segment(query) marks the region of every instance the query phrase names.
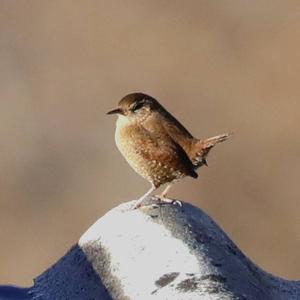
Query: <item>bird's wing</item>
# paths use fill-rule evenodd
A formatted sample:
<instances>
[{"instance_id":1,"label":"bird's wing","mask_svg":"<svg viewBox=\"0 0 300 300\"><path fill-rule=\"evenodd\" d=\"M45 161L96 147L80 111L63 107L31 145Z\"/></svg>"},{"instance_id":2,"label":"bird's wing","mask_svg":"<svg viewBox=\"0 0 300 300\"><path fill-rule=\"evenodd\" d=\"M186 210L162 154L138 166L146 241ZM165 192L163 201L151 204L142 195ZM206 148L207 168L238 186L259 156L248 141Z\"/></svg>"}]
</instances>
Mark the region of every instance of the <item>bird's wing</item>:
<instances>
[{"instance_id":1,"label":"bird's wing","mask_svg":"<svg viewBox=\"0 0 300 300\"><path fill-rule=\"evenodd\" d=\"M171 136L176 136L180 138L187 139L193 139L193 137L191 133L171 114L166 110L164 109L161 113L161 117L164 118L165 121L163 123L164 128L166 129Z\"/></svg>"},{"instance_id":2,"label":"bird's wing","mask_svg":"<svg viewBox=\"0 0 300 300\"><path fill-rule=\"evenodd\" d=\"M142 137L139 141L140 146L138 151L148 160L154 160L160 162L162 166L166 166L174 169L179 171L185 175L197 178L198 174L194 170L194 166L187 154L181 146L177 143L167 134L160 132L157 133L149 131L143 127L142 130Z\"/></svg>"},{"instance_id":3,"label":"bird's wing","mask_svg":"<svg viewBox=\"0 0 300 300\"><path fill-rule=\"evenodd\" d=\"M182 124L169 113L165 110L158 112L153 112L150 117L146 119L143 123L143 127L152 133L162 132L161 133L169 135L176 144L180 145L180 146L187 154L190 158L190 153L191 147L196 139L192 136Z\"/></svg>"}]
</instances>

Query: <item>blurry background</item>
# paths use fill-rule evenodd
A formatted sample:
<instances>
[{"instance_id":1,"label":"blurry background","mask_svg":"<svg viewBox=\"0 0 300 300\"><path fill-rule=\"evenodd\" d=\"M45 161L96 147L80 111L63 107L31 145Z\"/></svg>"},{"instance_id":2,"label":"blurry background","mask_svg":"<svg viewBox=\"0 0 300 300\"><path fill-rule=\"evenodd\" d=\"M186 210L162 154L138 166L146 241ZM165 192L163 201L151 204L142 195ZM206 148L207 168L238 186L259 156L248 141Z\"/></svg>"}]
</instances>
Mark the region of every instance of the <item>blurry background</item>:
<instances>
[{"instance_id":1,"label":"blurry background","mask_svg":"<svg viewBox=\"0 0 300 300\"><path fill-rule=\"evenodd\" d=\"M107 211L122 202L139 197L149 188L149 184L133 172L115 148L114 139L115 118L106 116L105 112L113 108L122 96L133 91L143 91L157 98L198 137L206 137L232 130L235 134L231 140L214 148L208 159L209 168L201 168L199 180L187 179L173 187L171 196L189 201L202 208L215 219L244 252L256 263L269 272L291 279L300 279L300 183L300 83L300 8L299 1L208 1L102 1L96 0L76 1L0 0L0 7L0 283L31 284L32 278L42 272L59 258L75 243L87 228Z\"/></svg>"}]
</instances>

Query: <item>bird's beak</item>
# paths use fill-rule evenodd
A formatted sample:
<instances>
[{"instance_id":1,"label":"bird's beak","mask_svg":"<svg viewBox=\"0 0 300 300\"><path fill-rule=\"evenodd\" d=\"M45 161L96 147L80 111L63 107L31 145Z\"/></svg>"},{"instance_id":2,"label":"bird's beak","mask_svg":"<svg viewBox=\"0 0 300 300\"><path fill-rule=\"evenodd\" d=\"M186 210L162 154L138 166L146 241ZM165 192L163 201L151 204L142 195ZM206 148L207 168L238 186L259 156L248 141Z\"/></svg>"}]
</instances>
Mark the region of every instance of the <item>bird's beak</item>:
<instances>
[{"instance_id":1,"label":"bird's beak","mask_svg":"<svg viewBox=\"0 0 300 300\"><path fill-rule=\"evenodd\" d=\"M119 108L115 109L114 109L108 112L107 111L107 115L118 114L123 114L122 110Z\"/></svg>"}]
</instances>

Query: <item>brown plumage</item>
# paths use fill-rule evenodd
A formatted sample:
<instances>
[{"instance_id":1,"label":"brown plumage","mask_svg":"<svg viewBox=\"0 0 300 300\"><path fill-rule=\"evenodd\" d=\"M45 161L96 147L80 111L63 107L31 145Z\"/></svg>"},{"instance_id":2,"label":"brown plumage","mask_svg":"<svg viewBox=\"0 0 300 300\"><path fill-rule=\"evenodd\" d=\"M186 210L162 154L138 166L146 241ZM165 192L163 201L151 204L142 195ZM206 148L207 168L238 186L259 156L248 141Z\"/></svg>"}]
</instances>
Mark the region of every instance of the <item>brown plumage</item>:
<instances>
[{"instance_id":1,"label":"brown plumage","mask_svg":"<svg viewBox=\"0 0 300 300\"><path fill-rule=\"evenodd\" d=\"M148 95L141 93L133 93L122 98L118 105L118 108L107 113L110 114L118 114L115 138L117 146L120 151L132 168L152 184L152 188L142 197L137 202L135 207L139 207L147 196L153 191L162 185L167 183L171 183L186 176L197 177L196 169L206 164L206 158L211 148L218 143L224 141L229 137L229 133L202 140L194 138L180 122L176 119L155 99ZM170 184L160 197L164 201L167 192L170 188Z\"/></svg>"}]
</instances>

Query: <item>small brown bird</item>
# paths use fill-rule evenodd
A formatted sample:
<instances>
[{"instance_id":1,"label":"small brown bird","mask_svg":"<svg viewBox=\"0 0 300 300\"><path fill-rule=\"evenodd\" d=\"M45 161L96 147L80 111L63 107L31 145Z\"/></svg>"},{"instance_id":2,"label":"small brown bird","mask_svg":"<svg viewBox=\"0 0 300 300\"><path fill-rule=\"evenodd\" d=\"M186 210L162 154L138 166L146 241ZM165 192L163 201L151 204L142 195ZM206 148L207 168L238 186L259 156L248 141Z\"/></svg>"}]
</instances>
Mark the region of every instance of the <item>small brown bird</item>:
<instances>
[{"instance_id":1,"label":"small brown bird","mask_svg":"<svg viewBox=\"0 0 300 300\"><path fill-rule=\"evenodd\" d=\"M179 180L186 176L190 176L194 178L199 177L195 170L204 165L207 165L206 158L211 148L215 146L217 143L225 141L229 136L229 134L223 134L207 139L197 139L192 136L182 124L178 121L155 99L148 95L141 93L131 93L122 98L119 103L117 108L108 112L107 114L118 114L118 119L116 125L115 140L118 148L129 164L135 171L151 183L151 189L136 202L135 208L142 206L144 200L155 190L164 184L169 184L159 197L160 200L170 202L166 197L167 193L174 182Z\"/></svg>"}]
</instances>

